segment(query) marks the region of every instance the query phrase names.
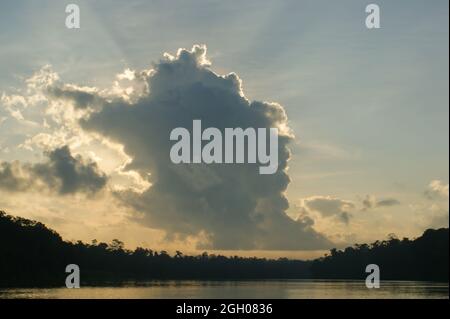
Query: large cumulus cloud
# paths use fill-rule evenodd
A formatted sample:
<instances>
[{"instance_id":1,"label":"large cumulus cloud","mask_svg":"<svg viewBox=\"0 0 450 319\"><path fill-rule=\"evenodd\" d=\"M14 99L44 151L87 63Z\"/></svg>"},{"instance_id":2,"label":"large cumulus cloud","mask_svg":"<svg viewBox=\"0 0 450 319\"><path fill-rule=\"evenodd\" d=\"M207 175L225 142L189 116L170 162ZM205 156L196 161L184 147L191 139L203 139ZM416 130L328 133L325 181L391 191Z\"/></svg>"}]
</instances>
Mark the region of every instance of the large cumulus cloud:
<instances>
[{"instance_id":1,"label":"large cumulus cloud","mask_svg":"<svg viewBox=\"0 0 450 319\"><path fill-rule=\"evenodd\" d=\"M93 91L86 94L62 87L47 90L53 99L62 98L72 100L77 108L90 110L90 115L79 122L84 130L98 134L123 145L125 152L133 159L124 169L135 171L149 180L151 186L142 193L127 191L118 194L122 201L136 210L141 221L151 227L165 230L170 237L198 236L200 248L229 249L328 249L332 244L327 238L313 230L310 219L300 218L294 220L286 214L289 204L284 194L290 181L287 172L287 166L290 155L288 146L293 136L288 126L286 113L280 104L246 100L239 77L233 73L222 76L213 72L207 59L205 46L195 46L190 50L180 49L176 56L167 55L150 70L135 73L129 77L144 83L145 88L137 100L122 98L105 98ZM278 171L271 175L259 175L258 164L172 164L169 155L173 142L169 140L171 130L177 127L191 128L193 119L201 119L203 128L216 127L223 132L225 128L279 128L279 160Z\"/></svg>"},{"instance_id":2,"label":"large cumulus cloud","mask_svg":"<svg viewBox=\"0 0 450 319\"><path fill-rule=\"evenodd\" d=\"M79 156L73 156L67 146L66 146L47 152L47 161L33 164L29 163L22 163L18 161L0 163L0 189L9 192L21 192L33 190L47 190L54 191L62 195L68 194L81 193L91 194L95 193L104 187L107 181L107 177L100 171L95 163L86 161Z\"/></svg>"}]
</instances>

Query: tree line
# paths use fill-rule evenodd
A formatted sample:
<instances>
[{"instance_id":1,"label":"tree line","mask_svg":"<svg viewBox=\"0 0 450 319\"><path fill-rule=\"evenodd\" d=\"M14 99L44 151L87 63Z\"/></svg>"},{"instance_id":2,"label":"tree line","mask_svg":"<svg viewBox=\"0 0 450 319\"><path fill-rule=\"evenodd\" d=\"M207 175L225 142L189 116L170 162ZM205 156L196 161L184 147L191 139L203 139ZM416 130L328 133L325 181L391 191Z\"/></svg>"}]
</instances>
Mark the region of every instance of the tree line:
<instances>
[{"instance_id":1,"label":"tree line","mask_svg":"<svg viewBox=\"0 0 450 319\"><path fill-rule=\"evenodd\" d=\"M343 279L364 279L366 275L364 271L367 264L374 263L380 266L382 279L429 280L448 281L448 229L428 230L420 237L414 240L405 239L399 240L393 235L387 240L371 244L356 245L342 250L332 249L328 255L312 261L294 260L285 258L273 259L251 257L225 256L205 253L195 256L185 255L179 251L171 255L165 251L157 251L140 247L133 250L125 249L124 243L116 239L109 243L98 242L94 240L90 243L64 241L58 233L39 222L19 217L10 216L0 210L0 286L7 287L30 286L63 286L66 275L65 268L68 264L76 264L80 267L82 284L103 285L128 281L141 281L157 279L206 279L211 280L270 279L310 279L314 278Z\"/></svg>"}]
</instances>

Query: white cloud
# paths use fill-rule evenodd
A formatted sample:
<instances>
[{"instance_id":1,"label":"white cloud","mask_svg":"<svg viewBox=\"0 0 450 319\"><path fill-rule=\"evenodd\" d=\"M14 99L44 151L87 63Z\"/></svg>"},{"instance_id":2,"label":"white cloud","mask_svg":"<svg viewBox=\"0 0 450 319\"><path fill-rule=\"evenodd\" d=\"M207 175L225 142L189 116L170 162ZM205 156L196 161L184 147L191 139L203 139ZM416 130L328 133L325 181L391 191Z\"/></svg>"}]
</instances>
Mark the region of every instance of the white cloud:
<instances>
[{"instance_id":1,"label":"white cloud","mask_svg":"<svg viewBox=\"0 0 450 319\"><path fill-rule=\"evenodd\" d=\"M445 183L439 180L434 180L429 183L427 190L425 192L426 197L430 199L439 198L448 198L449 196L449 183L445 184Z\"/></svg>"}]
</instances>

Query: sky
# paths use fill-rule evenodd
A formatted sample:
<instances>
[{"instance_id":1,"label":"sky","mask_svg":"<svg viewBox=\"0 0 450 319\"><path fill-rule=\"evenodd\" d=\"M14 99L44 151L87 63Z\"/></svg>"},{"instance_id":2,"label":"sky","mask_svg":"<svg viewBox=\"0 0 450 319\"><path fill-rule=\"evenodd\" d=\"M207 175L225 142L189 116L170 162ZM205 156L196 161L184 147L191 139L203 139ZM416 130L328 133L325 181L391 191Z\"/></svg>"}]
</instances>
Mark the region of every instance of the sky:
<instances>
[{"instance_id":1,"label":"sky","mask_svg":"<svg viewBox=\"0 0 450 319\"><path fill-rule=\"evenodd\" d=\"M393 232L399 237L418 237L426 228L448 227L449 125L448 0L376 1L381 11L381 29L367 29L365 8L369 2L350 0L336 2L287 0L277 1L173 1L10 1L0 0L0 208L8 213L38 220L57 230L66 240L123 240L129 249L138 246L190 253L208 251L226 254L312 258L331 248L383 239ZM167 131L177 125L191 123L193 114L215 127L244 126L283 126L281 168L272 176L259 176L251 166L172 166L167 160L170 144ZM81 29L65 28L65 6L70 3L79 4Z\"/></svg>"}]
</instances>

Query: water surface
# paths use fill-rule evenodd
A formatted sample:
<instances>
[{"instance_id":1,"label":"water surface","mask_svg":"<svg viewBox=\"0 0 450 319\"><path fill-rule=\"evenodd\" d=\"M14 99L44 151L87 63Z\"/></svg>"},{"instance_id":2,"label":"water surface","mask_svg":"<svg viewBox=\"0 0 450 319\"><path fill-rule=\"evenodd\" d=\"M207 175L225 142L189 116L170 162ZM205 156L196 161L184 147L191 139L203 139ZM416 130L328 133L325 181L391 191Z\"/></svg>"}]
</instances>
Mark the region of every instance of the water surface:
<instances>
[{"instance_id":1,"label":"water surface","mask_svg":"<svg viewBox=\"0 0 450 319\"><path fill-rule=\"evenodd\" d=\"M379 298L394 298L398 299L413 298L449 298L449 289L448 283L416 282L410 281L382 281L379 289L367 289L363 281L298 280L269 280L267 281L153 281L142 283L125 283L119 286L90 287L86 286L79 289L55 288L44 289L40 288L28 288L0 289L0 298L99 298L103 299L118 298L156 299L161 298L199 299L208 298L251 298L262 299L267 298L286 299L311 299L324 298L328 299Z\"/></svg>"}]
</instances>

